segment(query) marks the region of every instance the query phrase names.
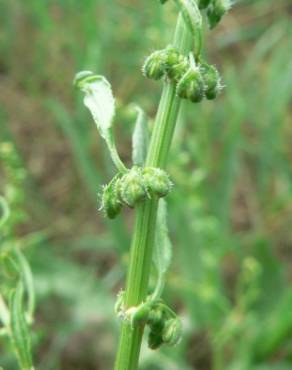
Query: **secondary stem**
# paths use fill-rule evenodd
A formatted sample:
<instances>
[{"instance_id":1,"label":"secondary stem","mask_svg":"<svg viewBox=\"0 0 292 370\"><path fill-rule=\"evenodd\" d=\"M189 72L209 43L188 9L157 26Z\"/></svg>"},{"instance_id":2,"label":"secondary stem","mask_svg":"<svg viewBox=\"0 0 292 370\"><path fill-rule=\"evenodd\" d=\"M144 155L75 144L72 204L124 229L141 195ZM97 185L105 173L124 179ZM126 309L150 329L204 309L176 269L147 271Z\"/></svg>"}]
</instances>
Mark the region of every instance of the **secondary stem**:
<instances>
[{"instance_id":1,"label":"secondary stem","mask_svg":"<svg viewBox=\"0 0 292 370\"><path fill-rule=\"evenodd\" d=\"M144 202L137 207L137 212L131 248L129 269L127 280L125 304L128 307L135 306L141 303L146 298L148 291L148 284L150 272L153 246L155 233L158 199L153 198ZM180 105L180 100L176 95L175 84L166 80L163 90L156 118L146 162L147 166L163 168L166 166L166 162L176 123ZM127 322L123 320L120 341L115 366L115 370L137 370L142 337L144 328L140 326L133 327ZM182 17L180 14L177 24L173 44L176 47L183 53L187 54L191 48L191 36L185 25Z\"/></svg>"}]
</instances>

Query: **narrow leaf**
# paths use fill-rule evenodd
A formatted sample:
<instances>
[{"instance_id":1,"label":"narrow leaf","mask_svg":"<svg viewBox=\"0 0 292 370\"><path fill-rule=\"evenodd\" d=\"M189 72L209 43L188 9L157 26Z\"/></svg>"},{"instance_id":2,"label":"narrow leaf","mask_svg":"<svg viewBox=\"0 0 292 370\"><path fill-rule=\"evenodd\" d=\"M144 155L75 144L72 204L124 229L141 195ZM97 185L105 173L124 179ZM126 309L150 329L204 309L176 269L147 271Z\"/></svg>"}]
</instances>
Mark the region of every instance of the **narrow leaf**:
<instances>
[{"instance_id":1,"label":"narrow leaf","mask_svg":"<svg viewBox=\"0 0 292 370\"><path fill-rule=\"evenodd\" d=\"M149 134L147 124L147 117L144 111L138 106L136 106L137 116L136 123L135 121L135 126L132 139L132 159L134 164L139 166L143 166L145 162L149 143Z\"/></svg>"},{"instance_id":2,"label":"narrow leaf","mask_svg":"<svg viewBox=\"0 0 292 370\"><path fill-rule=\"evenodd\" d=\"M33 367L32 363L31 348L31 341L28 327L23 310L23 287L22 283L19 283L16 289L12 292L11 296L10 307L10 321L11 337L13 346L18 358L20 366L24 370L31 370Z\"/></svg>"},{"instance_id":3,"label":"narrow leaf","mask_svg":"<svg viewBox=\"0 0 292 370\"><path fill-rule=\"evenodd\" d=\"M158 274L158 283L164 282L165 275L171 263L172 255L172 245L168 235L167 220L167 207L166 203L164 199L160 199L159 203L157 221L157 225L155 237L155 243L153 257L153 261Z\"/></svg>"},{"instance_id":4,"label":"narrow leaf","mask_svg":"<svg viewBox=\"0 0 292 370\"><path fill-rule=\"evenodd\" d=\"M35 295L33 279L32 272L29 264L25 257L19 249L18 248L15 252L17 257L21 274L22 281L26 291L28 300L27 305L28 318L30 322L32 322L35 305Z\"/></svg>"},{"instance_id":5,"label":"narrow leaf","mask_svg":"<svg viewBox=\"0 0 292 370\"><path fill-rule=\"evenodd\" d=\"M174 0L182 15L187 26L192 34L194 38L195 45L196 55L200 54L202 43L202 16L198 6L196 0Z\"/></svg>"},{"instance_id":6,"label":"narrow leaf","mask_svg":"<svg viewBox=\"0 0 292 370\"><path fill-rule=\"evenodd\" d=\"M202 28L202 18L201 13L198 7L196 0L174 0L182 14L185 22L193 36Z\"/></svg>"},{"instance_id":7,"label":"narrow leaf","mask_svg":"<svg viewBox=\"0 0 292 370\"><path fill-rule=\"evenodd\" d=\"M157 284L155 290L152 295L153 300L159 299L162 293L165 284L166 274L169 267L171 263L172 255L172 245L168 235L167 220L167 205L164 199L159 200L158 210L156 230L155 237L155 242L153 256L153 262L155 267L157 271Z\"/></svg>"},{"instance_id":8,"label":"narrow leaf","mask_svg":"<svg viewBox=\"0 0 292 370\"><path fill-rule=\"evenodd\" d=\"M14 254L13 256L13 251L8 251L10 252L5 252L0 255L0 262L3 274L6 278L11 279L18 280L20 271L19 265L15 259Z\"/></svg>"}]
</instances>

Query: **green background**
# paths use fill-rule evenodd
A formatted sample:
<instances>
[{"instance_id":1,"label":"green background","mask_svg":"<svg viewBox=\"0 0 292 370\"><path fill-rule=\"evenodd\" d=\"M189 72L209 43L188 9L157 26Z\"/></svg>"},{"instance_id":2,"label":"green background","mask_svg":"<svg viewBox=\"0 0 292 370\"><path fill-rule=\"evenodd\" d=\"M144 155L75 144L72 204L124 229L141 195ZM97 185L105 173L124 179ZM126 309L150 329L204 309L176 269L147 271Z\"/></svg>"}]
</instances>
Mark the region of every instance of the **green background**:
<instances>
[{"instance_id":1,"label":"green background","mask_svg":"<svg viewBox=\"0 0 292 370\"><path fill-rule=\"evenodd\" d=\"M106 76L111 81L118 106L115 131L121 157L127 165L131 164L131 135L135 119L133 103L140 105L152 119L155 115L162 87L161 83L147 80L141 75L141 67L146 56L170 43L177 15L176 8L169 2L162 7L157 0L0 0L0 128L1 142L12 141L27 175L25 183L18 190L23 196L22 212L26 215L12 237L20 243L31 265L35 280L37 306L33 328L33 345L36 368L40 370L104 370L112 368L117 342L119 326L113 310L116 295L124 284L134 212L127 210L115 221L107 221L98 210L97 194L114 173L114 169L89 114L83 105L81 96L71 85L76 71L87 69ZM209 62L216 64L223 77L224 89L217 101L198 104L184 103L169 160L168 170L175 185L169 199L169 227L174 247L174 257L164 297L179 313L184 323L185 331L183 342L175 348L152 351L143 346L141 365L142 370L288 370L292 368L292 145L292 118L291 114L292 80L292 9L290 0L239 1L215 31L205 31L205 52ZM10 345L4 338L0 338L0 364L6 370L18 369ZM0 189L3 194L10 180L2 168L0 175Z\"/></svg>"}]
</instances>

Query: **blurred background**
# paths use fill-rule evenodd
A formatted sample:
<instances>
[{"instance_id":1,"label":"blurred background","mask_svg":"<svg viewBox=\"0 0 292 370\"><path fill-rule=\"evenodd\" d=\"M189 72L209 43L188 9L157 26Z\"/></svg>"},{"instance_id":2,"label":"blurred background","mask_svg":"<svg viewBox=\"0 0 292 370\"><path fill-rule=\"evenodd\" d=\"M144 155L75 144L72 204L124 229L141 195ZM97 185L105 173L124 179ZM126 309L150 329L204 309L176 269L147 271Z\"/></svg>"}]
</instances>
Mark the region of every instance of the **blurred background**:
<instances>
[{"instance_id":1,"label":"blurred background","mask_svg":"<svg viewBox=\"0 0 292 370\"><path fill-rule=\"evenodd\" d=\"M131 135L135 119L133 103L140 104L152 120L155 115L162 85L145 79L140 72L143 61L149 53L168 44L171 40L177 13L171 2L163 7L155 0L140 1L128 0L0 0L0 191L2 195L16 194L10 205L13 229L7 237L10 243L17 243L29 261L33 272L36 296L36 310L32 333L33 352L36 368L42 370L104 370L112 368L116 349L119 327L113 308L117 292L124 286L134 212L126 211L116 221L107 221L98 210L97 194L114 173L114 169L89 113L83 106L81 94L73 90L72 81L76 71L86 69L105 75L111 82L119 105L115 129L121 158L130 166ZM170 156L168 169L175 184L174 190L169 197L169 226L174 248L174 257L164 296L182 317L185 329L184 340L174 349L149 350L143 345L141 364L142 370L292 370L292 133L292 5L290 0L247 0L239 2L214 32L206 31L205 47L208 58L222 72L225 89L218 100L197 105L184 103ZM0 338L0 365L6 370L17 370L17 364L8 339ZM8 284L2 275L0 287Z\"/></svg>"}]
</instances>

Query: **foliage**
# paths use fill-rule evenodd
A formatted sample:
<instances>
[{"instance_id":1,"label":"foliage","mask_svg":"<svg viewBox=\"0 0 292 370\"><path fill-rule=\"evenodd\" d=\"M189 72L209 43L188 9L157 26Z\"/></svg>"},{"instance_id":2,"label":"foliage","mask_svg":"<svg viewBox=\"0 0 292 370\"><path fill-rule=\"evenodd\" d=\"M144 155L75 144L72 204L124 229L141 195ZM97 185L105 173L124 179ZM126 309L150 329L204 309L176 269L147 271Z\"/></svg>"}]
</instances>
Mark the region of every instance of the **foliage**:
<instances>
[{"instance_id":1,"label":"foliage","mask_svg":"<svg viewBox=\"0 0 292 370\"><path fill-rule=\"evenodd\" d=\"M135 72L146 54L169 43L177 9L169 3L162 9L156 1L143 2L131 1L110 2L105 0L16 1L10 2L0 1L1 35L0 141L14 141L27 175L22 188L26 200L19 212L12 212L13 217L20 217L13 237L30 263L33 272L37 306L33 327L32 342L35 368L40 369L85 369L111 368L116 345L117 323L112 306L125 276L128 261L129 229L133 217L127 210L112 223L96 212L96 193L101 191L101 185L115 173L112 163L104 154L94 128L78 94L72 96L71 79L77 69L94 70L110 78L116 98L117 119L115 128L121 158L129 166L129 139L137 113L131 102L144 107L150 118L155 115L154 107L160 93L159 86L142 78ZM142 369L174 369L283 370L291 368L291 241L291 155L289 146L291 117L289 106L291 98L291 5L289 0L242 1L229 12L216 32L208 34L208 60L219 67L226 87L216 103L206 102L195 107L186 101L180 119L186 123L179 125L176 131L168 170L176 189L168 195L169 205L168 226L173 244L173 260L165 288L164 299L173 306L182 318L184 329L183 341L175 348L152 351L142 348ZM4 370L18 369L10 342L1 337L0 364ZM4 174L1 160L1 196L9 182Z\"/></svg>"}]
</instances>

